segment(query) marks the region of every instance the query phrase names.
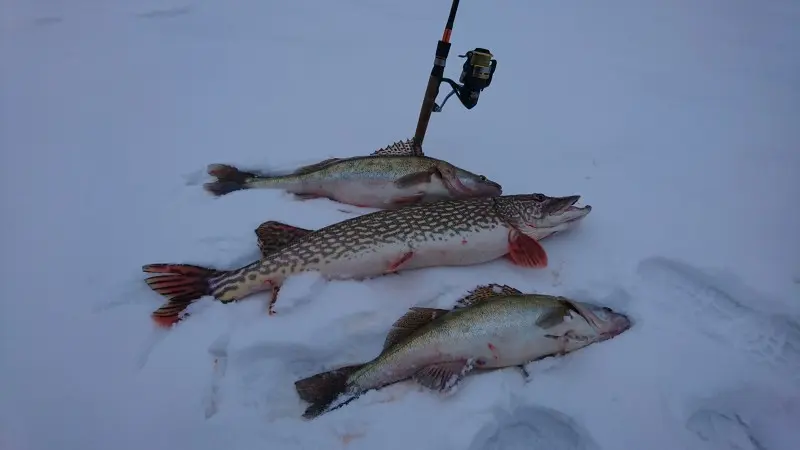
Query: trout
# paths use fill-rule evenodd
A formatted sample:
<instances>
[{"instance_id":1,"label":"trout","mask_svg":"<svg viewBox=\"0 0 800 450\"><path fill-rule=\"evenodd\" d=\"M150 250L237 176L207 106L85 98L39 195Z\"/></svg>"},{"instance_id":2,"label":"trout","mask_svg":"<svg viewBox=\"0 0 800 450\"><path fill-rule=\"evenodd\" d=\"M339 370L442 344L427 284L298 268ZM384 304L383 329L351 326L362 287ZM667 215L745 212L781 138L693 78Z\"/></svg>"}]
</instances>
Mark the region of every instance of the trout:
<instances>
[{"instance_id":1,"label":"trout","mask_svg":"<svg viewBox=\"0 0 800 450\"><path fill-rule=\"evenodd\" d=\"M314 375L295 382L295 387L301 399L310 404L302 417L310 419L345 405L366 392L410 379L433 391L448 394L469 374L517 366L527 380L525 364L551 356L561 356L592 344L615 337L630 328L631 323L627 317L608 308L549 295L525 294L508 285L490 284L477 287L457 302L453 310L414 307L393 324L386 338L381 354L368 363L351 365Z\"/></svg>"},{"instance_id":2,"label":"trout","mask_svg":"<svg viewBox=\"0 0 800 450\"><path fill-rule=\"evenodd\" d=\"M169 326L179 320L181 314L191 303L204 296L211 296L224 303L232 302L261 291L271 291L269 310L271 315L282 282L292 275L310 271L320 272L327 279L364 279L409 270L438 266L464 266L484 263L506 256L516 266L539 268L547 267L548 255L538 241L563 230L590 213L591 206L574 206L581 196L553 197L538 193L445 201L409 206L405 208L381 210L349 219L315 230L308 230L277 222L267 222L256 231L263 254L259 260L234 270L221 270L186 264L149 264L142 267L145 273L162 273L145 279L150 288L166 297L168 302L151 314L156 323Z\"/></svg>"},{"instance_id":3,"label":"trout","mask_svg":"<svg viewBox=\"0 0 800 450\"><path fill-rule=\"evenodd\" d=\"M413 146L413 139L402 142L397 142L370 155L345 158L333 158L317 163L301 167L286 175L275 175L247 172L226 164L210 164L207 169L208 174L217 177L216 181L204 184L204 189L217 197L239 190L263 188L285 190L301 200L325 198L341 203L362 207L385 209L396 209L410 204L425 203L450 199L498 196L502 194L502 186L484 176L462 169L444 161L426 156Z\"/></svg>"}]
</instances>

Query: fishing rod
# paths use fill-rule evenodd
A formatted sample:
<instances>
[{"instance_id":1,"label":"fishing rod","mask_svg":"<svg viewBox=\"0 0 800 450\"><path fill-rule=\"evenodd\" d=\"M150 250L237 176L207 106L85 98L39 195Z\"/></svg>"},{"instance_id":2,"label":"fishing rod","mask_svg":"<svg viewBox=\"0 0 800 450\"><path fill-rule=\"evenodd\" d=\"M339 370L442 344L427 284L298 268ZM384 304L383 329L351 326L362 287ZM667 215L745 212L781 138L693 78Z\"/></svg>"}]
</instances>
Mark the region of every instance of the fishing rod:
<instances>
[{"instance_id":1,"label":"fishing rod","mask_svg":"<svg viewBox=\"0 0 800 450\"><path fill-rule=\"evenodd\" d=\"M456 15L460 0L453 0L447 22L441 39L438 41L433 65L423 100L414 137L414 144L420 152L432 112L441 112L448 99L454 94L467 109L471 109L477 104L481 91L490 85L497 66L497 62L489 50L479 47L458 56L465 59L459 81L461 85L450 79L444 77L444 71L451 45L450 40ZM452 90L444 99L441 105L436 105L436 101L442 81L451 86Z\"/></svg>"}]
</instances>

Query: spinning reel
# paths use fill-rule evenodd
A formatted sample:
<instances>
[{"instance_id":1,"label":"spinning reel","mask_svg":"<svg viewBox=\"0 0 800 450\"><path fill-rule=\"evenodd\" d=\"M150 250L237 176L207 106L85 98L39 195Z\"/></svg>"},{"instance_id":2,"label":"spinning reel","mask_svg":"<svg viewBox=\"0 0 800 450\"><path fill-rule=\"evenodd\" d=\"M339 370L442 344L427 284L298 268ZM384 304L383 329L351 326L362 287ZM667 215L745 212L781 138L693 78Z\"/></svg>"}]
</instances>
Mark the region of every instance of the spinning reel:
<instances>
[{"instance_id":1,"label":"spinning reel","mask_svg":"<svg viewBox=\"0 0 800 450\"><path fill-rule=\"evenodd\" d=\"M417 153L422 154L422 145L432 112L441 112L444 105L451 95L455 94L467 109L471 109L477 104L481 91L490 85L498 63L488 49L476 48L459 57L466 58L459 80L460 84L443 76L446 63L451 45L450 40L457 11L460 0L452 0L451 8L442 37L437 44L434 61L421 107L414 138L414 146ZM436 99L442 82L446 82L452 87L452 91L446 96L441 105L436 105Z\"/></svg>"},{"instance_id":2,"label":"spinning reel","mask_svg":"<svg viewBox=\"0 0 800 450\"><path fill-rule=\"evenodd\" d=\"M440 80L447 83L452 87L452 91L444 98L441 105L434 103L433 108L433 112L440 112L449 98L454 94L467 109L472 109L478 102L481 91L490 85L497 66L497 62L489 50L481 48L476 48L463 55L457 55L461 58L466 58L459 79L460 85L448 77Z\"/></svg>"}]
</instances>

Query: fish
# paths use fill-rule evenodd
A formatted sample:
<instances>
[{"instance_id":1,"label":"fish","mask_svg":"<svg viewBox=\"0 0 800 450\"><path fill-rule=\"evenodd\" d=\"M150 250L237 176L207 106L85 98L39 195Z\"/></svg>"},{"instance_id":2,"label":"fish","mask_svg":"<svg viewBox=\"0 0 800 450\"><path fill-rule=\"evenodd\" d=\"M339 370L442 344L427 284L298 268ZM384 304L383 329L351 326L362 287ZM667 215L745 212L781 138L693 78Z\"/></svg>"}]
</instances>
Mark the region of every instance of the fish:
<instances>
[{"instance_id":1,"label":"fish","mask_svg":"<svg viewBox=\"0 0 800 450\"><path fill-rule=\"evenodd\" d=\"M467 375L507 368L518 368L526 380L531 379L524 365L544 358L562 356L592 344L610 339L631 328L630 318L606 307L545 294L525 294L511 286L491 283L478 286L460 299L452 309L412 307L392 325L385 339L382 352L370 362L349 365L303 378L294 383L295 389L301 399L309 404L301 417L312 419L350 403L366 392L411 379L423 387L445 395L451 394Z\"/></svg>"},{"instance_id":2,"label":"fish","mask_svg":"<svg viewBox=\"0 0 800 450\"><path fill-rule=\"evenodd\" d=\"M581 196L554 197L536 193L483 198L460 199L408 206L401 209L380 210L341 221L316 230L304 229L276 221L265 223L256 230L262 255L258 260L233 270L223 270L190 264L164 263L147 264L142 267L143 273L159 273L144 280L151 289L167 298L167 302L150 315L157 324L170 326L180 320L185 308L206 295L224 303L234 302L259 292L270 291L269 314L274 314L273 308L283 281L296 274L315 271L328 280L345 279L361 280L411 270L437 266L464 266L485 263L505 256L513 264L521 267L544 268L548 263L548 255L538 240L569 228L571 224L584 218L591 210L591 205L575 206Z\"/></svg>"},{"instance_id":3,"label":"fish","mask_svg":"<svg viewBox=\"0 0 800 450\"><path fill-rule=\"evenodd\" d=\"M303 166L288 174L280 175L245 171L228 164L209 164L206 172L217 179L204 184L204 190L218 197L244 189L281 189L293 194L297 200L324 198L341 203L359 207L383 209L397 209L411 204L426 203L451 199L502 196L502 185L482 175L471 172L444 161L424 155L413 143L413 139L407 139L378 150L369 155L346 158L331 158L314 164Z\"/></svg>"}]
</instances>

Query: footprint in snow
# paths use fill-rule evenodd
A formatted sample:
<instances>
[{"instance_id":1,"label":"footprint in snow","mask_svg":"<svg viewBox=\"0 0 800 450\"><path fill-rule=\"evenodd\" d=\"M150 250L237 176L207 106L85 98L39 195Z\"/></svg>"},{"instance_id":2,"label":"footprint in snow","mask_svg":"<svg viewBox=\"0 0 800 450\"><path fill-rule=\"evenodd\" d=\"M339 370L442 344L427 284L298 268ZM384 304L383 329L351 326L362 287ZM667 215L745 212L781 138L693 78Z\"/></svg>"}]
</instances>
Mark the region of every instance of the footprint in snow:
<instances>
[{"instance_id":1,"label":"footprint in snow","mask_svg":"<svg viewBox=\"0 0 800 450\"><path fill-rule=\"evenodd\" d=\"M495 421L477 434L468 450L518 450L536 449L559 450L595 450L600 449L590 434L571 417L561 412L546 407L530 405L521 405L510 412L502 410L496 413Z\"/></svg>"},{"instance_id":2,"label":"footprint in snow","mask_svg":"<svg viewBox=\"0 0 800 450\"><path fill-rule=\"evenodd\" d=\"M711 450L721 449L750 450L793 450L800 441L800 430L795 426L800 420L800 397L788 397L785 392L769 392L759 389L744 388L720 393L708 398L699 400L688 409L685 425L687 430L698 440L699 448Z\"/></svg>"},{"instance_id":3,"label":"footprint in snow","mask_svg":"<svg viewBox=\"0 0 800 450\"><path fill-rule=\"evenodd\" d=\"M662 257L654 257L642 261L637 268L638 275L649 285L657 288L652 290L654 300L660 301L663 308L677 315L717 342L743 352L760 363L769 365L786 373L796 385L800 386L800 322L790 314L764 311L766 307L773 304L768 298L761 298L749 288L733 286L733 281L712 276L686 263Z\"/></svg>"}]
</instances>

